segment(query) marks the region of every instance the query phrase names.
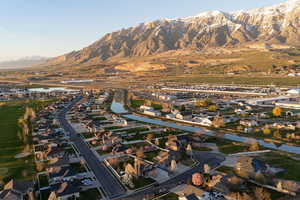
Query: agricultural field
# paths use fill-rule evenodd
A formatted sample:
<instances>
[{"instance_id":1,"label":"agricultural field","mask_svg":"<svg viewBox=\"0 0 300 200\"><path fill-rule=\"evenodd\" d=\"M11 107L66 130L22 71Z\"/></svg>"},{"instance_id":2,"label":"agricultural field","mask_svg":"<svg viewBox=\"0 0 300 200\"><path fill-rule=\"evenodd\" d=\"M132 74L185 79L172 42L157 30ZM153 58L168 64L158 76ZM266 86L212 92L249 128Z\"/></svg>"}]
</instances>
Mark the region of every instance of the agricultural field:
<instances>
[{"instance_id":1,"label":"agricultural field","mask_svg":"<svg viewBox=\"0 0 300 200\"><path fill-rule=\"evenodd\" d=\"M248 75L249 76L238 75L232 76L224 75L220 76L214 75L194 75L190 76L183 76L171 77L167 79L168 81L176 83L180 83L199 84L203 83L208 84L229 84L250 85L265 85L286 86L298 86L300 83L299 78L295 77L291 77L269 76L254 76Z\"/></svg>"},{"instance_id":2,"label":"agricultural field","mask_svg":"<svg viewBox=\"0 0 300 200\"><path fill-rule=\"evenodd\" d=\"M37 111L41 109L44 106L48 104L53 101L19 101L17 102L10 102L3 104L0 108L0 166L0 179L1 183L6 182L12 178L20 180L29 179L35 175L35 165L33 156L29 156L22 158L16 158L15 156L23 152L26 147L31 144L31 140L27 141L27 144L24 142L20 133L22 131L18 123L19 118L25 113L26 107L31 107Z\"/></svg>"}]
</instances>

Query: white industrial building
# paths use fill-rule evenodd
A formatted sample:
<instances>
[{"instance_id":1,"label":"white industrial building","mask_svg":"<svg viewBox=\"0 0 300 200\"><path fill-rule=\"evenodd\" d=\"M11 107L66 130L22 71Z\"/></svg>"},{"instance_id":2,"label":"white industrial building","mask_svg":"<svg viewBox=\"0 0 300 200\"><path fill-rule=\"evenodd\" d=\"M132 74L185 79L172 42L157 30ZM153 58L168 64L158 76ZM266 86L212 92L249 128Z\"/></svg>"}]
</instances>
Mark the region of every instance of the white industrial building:
<instances>
[{"instance_id":1,"label":"white industrial building","mask_svg":"<svg viewBox=\"0 0 300 200\"><path fill-rule=\"evenodd\" d=\"M288 90L287 93L288 95L295 96L300 96L300 88L293 88L295 89Z\"/></svg>"},{"instance_id":2,"label":"white industrial building","mask_svg":"<svg viewBox=\"0 0 300 200\"><path fill-rule=\"evenodd\" d=\"M289 102L297 100L293 97L289 96L281 96L277 97L265 98L260 98L250 99L245 102L251 105L256 105L260 106L267 105L273 105L280 102Z\"/></svg>"},{"instance_id":3,"label":"white industrial building","mask_svg":"<svg viewBox=\"0 0 300 200\"><path fill-rule=\"evenodd\" d=\"M300 103L298 102L279 102L275 104L277 106L283 108L296 109L300 109Z\"/></svg>"}]
</instances>

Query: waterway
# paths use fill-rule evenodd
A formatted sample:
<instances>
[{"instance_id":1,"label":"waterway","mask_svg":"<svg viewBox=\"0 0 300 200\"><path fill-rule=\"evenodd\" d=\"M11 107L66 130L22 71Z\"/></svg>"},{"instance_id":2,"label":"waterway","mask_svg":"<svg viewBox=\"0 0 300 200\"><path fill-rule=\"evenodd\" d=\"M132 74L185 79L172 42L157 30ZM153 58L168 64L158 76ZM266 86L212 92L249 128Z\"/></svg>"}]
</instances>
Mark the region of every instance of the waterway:
<instances>
[{"instance_id":1,"label":"waterway","mask_svg":"<svg viewBox=\"0 0 300 200\"><path fill-rule=\"evenodd\" d=\"M123 117L137 121L158 125L165 127L175 128L181 130L189 132L199 132L204 134L206 135L213 136L217 133L214 131L208 130L201 128L191 126L187 125L179 125L174 122L168 122L156 119L151 119L146 117L140 116L133 114L125 114L129 112L125 109L123 104L115 101L113 101L111 105L111 109L114 113L119 114L123 114ZM279 146L275 144L272 142L266 142L263 140L257 140L261 146L272 149L277 150L284 151L290 153L299 154L300 156L300 147L295 146L287 145L284 144ZM226 139L237 142L246 142L252 139L251 137L238 136L233 134L227 133L222 135Z\"/></svg>"}]
</instances>

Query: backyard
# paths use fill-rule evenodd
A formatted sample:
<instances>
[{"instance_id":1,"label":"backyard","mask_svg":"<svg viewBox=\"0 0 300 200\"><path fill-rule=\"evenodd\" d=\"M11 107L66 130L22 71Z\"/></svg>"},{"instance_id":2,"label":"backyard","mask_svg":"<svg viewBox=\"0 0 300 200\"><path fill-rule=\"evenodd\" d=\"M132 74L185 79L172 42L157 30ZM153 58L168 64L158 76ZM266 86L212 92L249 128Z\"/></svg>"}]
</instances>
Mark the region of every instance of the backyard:
<instances>
[{"instance_id":1,"label":"backyard","mask_svg":"<svg viewBox=\"0 0 300 200\"><path fill-rule=\"evenodd\" d=\"M300 176L299 172L300 164L298 158L299 160L299 157L293 156L286 153L278 152L272 152L264 155L261 159L271 166L277 167L285 169L285 171L281 172L278 174L277 175L278 178L287 179L291 180L300 181Z\"/></svg>"}]
</instances>

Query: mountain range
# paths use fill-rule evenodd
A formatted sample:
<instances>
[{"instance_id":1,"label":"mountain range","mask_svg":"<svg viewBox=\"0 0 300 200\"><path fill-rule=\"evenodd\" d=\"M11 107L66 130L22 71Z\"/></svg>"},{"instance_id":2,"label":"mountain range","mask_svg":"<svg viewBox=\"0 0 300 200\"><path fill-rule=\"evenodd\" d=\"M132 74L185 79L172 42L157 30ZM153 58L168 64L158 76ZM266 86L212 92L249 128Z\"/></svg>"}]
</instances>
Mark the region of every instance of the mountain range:
<instances>
[{"instance_id":1,"label":"mountain range","mask_svg":"<svg viewBox=\"0 0 300 200\"><path fill-rule=\"evenodd\" d=\"M58 57L48 60L46 65L61 66L88 65L95 65L106 61L127 58L150 56L170 51L175 51L186 50L199 52L213 48L231 48L252 47L259 46L265 48L281 48L300 47L300 0L288 0L290 1L273 6L250 10L230 12L216 11L205 12L195 16L176 19L160 19L155 21L142 23L136 26L109 33L89 46L78 51L74 51Z\"/></svg>"},{"instance_id":2,"label":"mountain range","mask_svg":"<svg viewBox=\"0 0 300 200\"><path fill-rule=\"evenodd\" d=\"M27 56L29 57L25 57L16 59L12 59L8 60L0 61L0 69L9 69L22 68L29 67L41 64L45 62L49 58L38 56Z\"/></svg>"}]
</instances>

